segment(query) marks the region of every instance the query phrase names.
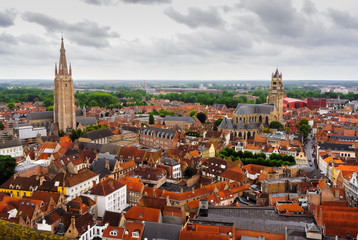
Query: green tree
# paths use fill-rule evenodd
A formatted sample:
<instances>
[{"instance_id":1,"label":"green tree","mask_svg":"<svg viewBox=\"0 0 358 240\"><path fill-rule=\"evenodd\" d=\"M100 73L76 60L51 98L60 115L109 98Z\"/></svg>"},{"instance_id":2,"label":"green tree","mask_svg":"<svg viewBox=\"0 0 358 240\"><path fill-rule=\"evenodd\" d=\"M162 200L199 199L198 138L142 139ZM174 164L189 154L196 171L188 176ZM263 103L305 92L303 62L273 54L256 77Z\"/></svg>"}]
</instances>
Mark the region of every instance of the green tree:
<instances>
[{"instance_id":1,"label":"green tree","mask_svg":"<svg viewBox=\"0 0 358 240\"><path fill-rule=\"evenodd\" d=\"M191 118L192 117L194 116L198 113L197 112L196 110L192 110L189 114Z\"/></svg>"},{"instance_id":2,"label":"green tree","mask_svg":"<svg viewBox=\"0 0 358 240\"><path fill-rule=\"evenodd\" d=\"M221 123L223 120L222 118L219 118L215 120L214 125L214 126L218 127Z\"/></svg>"},{"instance_id":3,"label":"green tree","mask_svg":"<svg viewBox=\"0 0 358 240\"><path fill-rule=\"evenodd\" d=\"M0 130L3 130L5 128L4 124L0 121Z\"/></svg>"},{"instance_id":4,"label":"green tree","mask_svg":"<svg viewBox=\"0 0 358 240\"><path fill-rule=\"evenodd\" d=\"M312 126L308 125L308 120L304 119L302 119L297 126L297 131L303 135L304 139L306 139L307 138L310 131L311 131L311 127Z\"/></svg>"},{"instance_id":5,"label":"green tree","mask_svg":"<svg viewBox=\"0 0 358 240\"><path fill-rule=\"evenodd\" d=\"M78 139L84 134L81 129L76 129L78 130L72 129L70 136L71 140L74 141L77 139Z\"/></svg>"},{"instance_id":6,"label":"green tree","mask_svg":"<svg viewBox=\"0 0 358 240\"><path fill-rule=\"evenodd\" d=\"M14 173L15 167L17 166L16 159L8 155L0 155L0 184L2 184L10 178Z\"/></svg>"},{"instance_id":7,"label":"green tree","mask_svg":"<svg viewBox=\"0 0 358 240\"><path fill-rule=\"evenodd\" d=\"M12 103L8 103L7 106L7 108L10 109L10 110L15 108L15 104L11 102Z\"/></svg>"},{"instance_id":8,"label":"green tree","mask_svg":"<svg viewBox=\"0 0 358 240\"><path fill-rule=\"evenodd\" d=\"M270 133L270 128L265 128L261 131L263 131L263 133Z\"/></svg>"},{"instance_id":9,"label":"green tree","mask_svg":"<svg viewBox=\"0 0 358 240\"><path fill-rule=\"evenodd\" d=\"M54 101L53 98L46 98L43 103L43 106L47 107L52 106L54 105Z\"/></svg>"},{"instance_id":10,"label":"green tree","mask_svg":"<svg viewBox=\"0 0 358 240\"><path fill-rule=\"evenodd\" d=\"M206 114L202 112L198 112L196 116L201 123L205 123L205 122L207 118Z\"/></svg>"},{"instance_id":11,"label":"green tree","mask_svg":"<svg viewBox=\"0 0 358 240\"><path fill-rule=\"evenodd\" d=\"M273 121L271 122L269 127L273 129L282 130L284 129L283 125L279 122L277 121Z\"/></svg>"},{"instance_id":12,"label":"green tree","mask_svg":"<svg viewBox=\"0 0 358 240\"><path fill-rule=\"evenodd\" d=\"M149 124L154 124L154 118L153 114L149 114Z\"/></svg>"},{"instance_id":13,"label":"green tree","mask_svg":"<svg viewBox=\"0 0 358 240\"><path fill-rule=\"evenodd\" d=\"M53 111L54 107L55 106L48 106L47 109L47 111Z\"/></svg>"},{"instance_id":14,"label":"green tree","mask_svg":"<svg viewBox=\"0 0 358 240\"><path fill-rule=\"evenodd\" d=\"M188 178L191 178L195 173L196 172L195 169L189 166L184 170L184 176Z\"/></svg>"},{"instance_id":15,"label":"green tree","mask_svg":"<svg viewBox=\"0 0 358 240\"><path fill-rule=\"evenodd\" d=\"M59 130L58 133L59 137L64 137L66 135L64 131L63 130Z\"/></svg>"}]
</instances>

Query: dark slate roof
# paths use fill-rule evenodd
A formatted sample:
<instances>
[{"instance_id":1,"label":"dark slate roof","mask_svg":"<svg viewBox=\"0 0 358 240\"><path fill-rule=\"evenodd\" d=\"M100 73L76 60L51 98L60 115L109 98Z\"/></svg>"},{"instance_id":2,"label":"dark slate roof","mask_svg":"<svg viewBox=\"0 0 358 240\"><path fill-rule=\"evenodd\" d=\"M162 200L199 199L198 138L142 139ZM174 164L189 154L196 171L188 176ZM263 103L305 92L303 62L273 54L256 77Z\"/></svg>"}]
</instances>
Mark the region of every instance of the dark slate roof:
<instances>
[{"instance_id":1,"label":"dark slate roof","mask_svg":"<svg viewBox=\"0 0 358 240\"><path fill-rule=\"evenodd\" d=\"M122 129L126 131L130 131L135 133L139 133L141 129L136 127L128 126L122 126Z\"/></svg>"},{"instance_id":2,"label":"dark slate roof","mask_svg":"<svg viewBox=\"0 0 358 240\"><path fill-rule=\"evenodd\" d=\"M167 157L165 157L160 161L164 164L170 166L180 165L181 164L172 159Z\"/></svg>"},{"instance_id":3,"label":"dark slate roof","mask_svg":"<svg viewBox=\"0 0 358 240\"><path fill-rule=\"evenodd\" d=\"M22 145L20 141L21 140L15 139L11 140L7 140L4 142L1 141L0 144L0 149L8 148L13 147L21 146Z\"/></svg>"},{"instance_id":4,"label":"dark slate roof","mask_svg":"<svg viewBox=\"0 0 358 240\"><path fill-rule=\"evenodd\" d=\"M170 192L180 193L183 188L183 192L187 192L192 190L192 188L176 184L168 182L165 182L164 184L159 187L159 189L163 189Z\"/></svg>"},{"instance_id":5,"label":"dark slate roof","mask_svg":"<svg viewBox=\"0 0 358 240\"><path fill-rule=\"evenodd\" d=\"M352 144L343 144L327 143L323 143L319 144L319 149L325 150L329 149L337 151L345 151L354 152L355 150Z\"/></svg>"},{"instance_id":6,"label":"dark slate roof","mask_svg":"<svg viewBox=\"0 0 358 240\"><path fill-rule=\"evenodd\" d=\"M179 225L169 224L164 223L150 222L149 221L145 223L145 224L142 236L142 239L153 240L159 239L164 240L174 240L179 239L180 232L183 226Z\"/></svg>"},{"instance_id":7,"label":"dark slate roof","mask_svg":"<svg viewBox=\"0 0 358 240\"><path fill-rule=\"evenodd\" d=\"M209 207L208 212L208 217L198 217L198 220L206 220L220 222L233 222L236 229L250 230L257 231L273 233L284 234L285 232L285 226L293 230L302 230L307 224L314 223L314 219L313 216L283 216L279 215L271 208L257 208L223 207L217 208L213 207Z\"/></svg>"},{"instance_id":8,"label":"dark slate roof","mask_svg":"<svg viewBox=\"0 0 358 240\"><path fill-rule=\"evenodd\" d=\"M176 131L172 129L164 129L149 127L147 128L142 128L142 131L141 129L140 134L147 135L151 136L154 132L156 132L156 136L160 138L171 139L173 139L174 135L175 135Z\"/></svg>"},{"instance_id":9,"label":"dark slate roof","mask_svg":"<svg viewBox=\"0 0 358 240\"><path fill-rule=\"evenodd\" d=\"M239 115L254 114L267 114L271 113L274 109L274 105L266 104L245 104L239 103L236 108L235 113Z\"/></svg>"},{"instance_id":10,"label":"dark slate roof","mask_svg":"<svg viewBox=\"0 0 358 240\"><path fill-rule=\"evenodd\" d=\"M79 149L84 150L82 149L88 150L86 149L92 150L96 150L94 151L100 152L100 151L102 144L91 143L83 142L79 141L78 144Z\"/></svg>"},{"instance_id":11,"label":"dark slate roof","mask_svg":"<svg viewBox=\"0 0 358 240\"><path fill-rule=\"evenodd\" d=\"M85 126L95 125L99 124L97 123L97 119L94 117L90 117L86 118L77 118L76 121L77 126L80 122L82 124L80 125L87 127Z\"/></svg>"},{"instance_id":12,"label":"dark slate roof","mask_svg":"<svg viewBox=\"0 0 358 240\"><path fill-rule=\"evenodd\" d=\"M306 177L309 179L313 180L317 180L321 178L321 174L320 174L319 170L318 170L315 168L314 167L311 171L306 174Z\"/></svg>"},{"instance_id":13,"label":"dark slate roof","mask_svg":"<svg viewBox=\"0 0 358 240\"><path fill-rule=\"evenodd\" d=\"M166 115L168 116L165 116L163 120L166 121L178 121L190 123L194 123L196 121L195 118L191 117L184 117L176 116L172 116Z\"/></svg>"},{"instance_id":14,"label":"dark slate roof","mask_svg":"<svg viewBox=\"0 0 358 240\"><path fill-rule=\"evenodd\" d=\"M336 135L331 135L327 137L330 137L328 138L340 140L343 141L358 141L358 136L352 136Z\"/></svg>"},{"instance_id":15,"label":"dark slate roof","mask_svg":"<svg viewBox=\"0 0 358 240\"><path fill-rule=\"evenodd\" d=\"M116 156L108 154L103 154L99 153L98 158L97 160L93 162L91 166L91 170L99 174L99 177L102 178L106 176L111 174L117 161L118 160ZM105 167L107 159L108 160L109 166L109 170Z\"/></svg>"},{"instance_id":16,"label":"dark slate roof","mask_svg":"<svg viewBox=\"0 0 358 240\"><path fill-rule=\"evenodd\" d=\"M88 138L92 140L97 139L99 139L107 137L114 135L112 131L110 129L106 128L104 129L102 129L89 132L85 133L82 137L84 138Z\"/></svg>"},{"instance_id":17,"label":"dark slate roof","mask_svg":"<svg viewBox=\"0 0 358 240\"><path fill-rule=\"evenodd\" d=\"M29 120L38 120L53 119L53 111L48 111L44 112L34 112L29 114L28 117Z\"/></svg>"}]
</instances>

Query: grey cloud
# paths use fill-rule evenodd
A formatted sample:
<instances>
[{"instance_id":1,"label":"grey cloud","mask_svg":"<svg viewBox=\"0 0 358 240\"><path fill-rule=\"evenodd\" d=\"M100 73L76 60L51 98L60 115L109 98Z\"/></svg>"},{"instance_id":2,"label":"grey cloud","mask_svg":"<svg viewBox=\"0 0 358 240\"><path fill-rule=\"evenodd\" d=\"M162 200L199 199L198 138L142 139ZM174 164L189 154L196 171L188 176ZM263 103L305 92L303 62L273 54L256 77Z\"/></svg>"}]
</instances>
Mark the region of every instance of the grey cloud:
<instances>
[{"instance_id":1,"label":"grey cloud","mask_svg":"<svg viewBox=\"0 0 358 240\"><path fill-rule=\"evenodd\" d=\"M82 45L94 47L106 47L110 46L109 39L114 38L118 38L119 34L115 32L111 32L111 28L108 26L100 26L95 22L90 21L86 20L79 22L71 24L64 22L66 21L59 20L43 14L41 13L27 12L23 14L23 19L29 22L38 24L45 28L49 33L55 33L64 32L66 38L77 43L78 45Z\"/></svg>"},{"instance_id":2,"label":"grey cloud","mask_svg":"<svg viewBox=\"0 0 358 240\"><path fill-rule=\"evenodd\" d=\"M169 8L164 11L166 15L175 21L179 23L185 24L187 26L191 28L208 27L214 28L221 27L225 25L225 21L222 18L216 8L211 8L207 10L202 10L198 8L189 8L188 10L188 14L185 15L180 13L174 9L173 8Z\"/></svg>"},{"instance_id":3,"label":"grey cloud","mask_svg":"<svg viewBox=\"0 0 358 240\"><path fill-rule=\"evenodd\" d=\"M292 6L292 1L290 0L283 1L279 0L269 0L271 1L263 0L259 0L255 1L249 0L243 0L239 6L240 7L248 10L256 14L260 19L262 24L271 32L282 36L291 37L296 37L301 34L304 29L304 24L303 19L299 15L298 11Z\"/></svg>"},{"instance_id":4,"label":"grey cloud","mask_svg":"<svg viewBox=\"0 0 358 240\"><path fill-rule=\"evenodd\" d=\"M146 5L155 4L169 3L172 1L170 0L82 0L85 2L89 4L96 5L118 5L119 2L123 2L129 4L148 4Z\"/></svg>"},{"instance_id":5,"label":"grey cloud","mask_svg":"<svg viewBox=\"0 0 358 240\"><path fill-rule=\"evenodd\" d=\"M14 25L14 21L17 15L15 11L9 9L2 12L0 12L0 27L8 27Z\"/></svg>"},{"instance_id":6,"label":"grey cloud","mask_svg":"<svg viewBox=\"0 0 358 240\"><path fill-rule=\"evenodd\" d=\"M330 8L329 10L328 8L328 16L338 25L345 28L358 29L358 17L355 18L348 13L349 12L334 9Z\"/></svg>"}]
</instances>

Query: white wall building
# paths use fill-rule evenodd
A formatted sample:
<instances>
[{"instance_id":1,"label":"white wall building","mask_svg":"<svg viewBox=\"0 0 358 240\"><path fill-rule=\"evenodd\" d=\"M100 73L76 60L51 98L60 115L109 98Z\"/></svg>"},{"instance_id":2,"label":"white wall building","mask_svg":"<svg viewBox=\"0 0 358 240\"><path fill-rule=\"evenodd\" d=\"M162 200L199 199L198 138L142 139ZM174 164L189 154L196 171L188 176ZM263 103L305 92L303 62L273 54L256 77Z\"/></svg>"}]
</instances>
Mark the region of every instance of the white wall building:
<instances>
[{"instance_id":1,"label":"white wall building","mask_svg":"<svg viewBox=\"0 0 358 240\"><path fill-rule=\"evenodd\" d=\"M99 183L82 195L85 195L97 202L98 212L98 217L103 217L106 210L116 212L120 212L127 207L127 192L126 185L121 183L117 180L109 178Z\"/></svg>"},{"instance_id":2,"label":"white wall building","mask_svg":"<svg viewBox=\"0 0 358 240\"><path fill-rule=\"evenodd\" d=\"M23 157L23 148L21 143L19 140L15 139L16 140L7 140L3 142L1 140L0 145L0 155L9 155L14 158Z\"/></svg>"}]
</instances>

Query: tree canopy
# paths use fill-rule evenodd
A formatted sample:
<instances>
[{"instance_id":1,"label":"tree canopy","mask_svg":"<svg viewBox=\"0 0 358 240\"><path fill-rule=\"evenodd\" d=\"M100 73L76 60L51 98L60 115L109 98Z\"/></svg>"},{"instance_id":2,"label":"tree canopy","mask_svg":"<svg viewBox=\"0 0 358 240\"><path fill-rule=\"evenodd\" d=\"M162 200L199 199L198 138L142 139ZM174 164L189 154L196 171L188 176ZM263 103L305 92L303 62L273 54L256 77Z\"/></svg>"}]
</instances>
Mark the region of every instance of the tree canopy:
<instances>
[{"instance_id":1,"label":"tree canopy","mask_svg":"<svg viewBox=\"0 0 358 240\"><path fill-rule=\"evenodd\" d=\"M303 135L305 140L307 138L310 131L311 131L311 127L312 126L308 125L308 120L304 119L302 119L297 126L297 131Z\"/></svg>"},{"instance_id":2,"label":"tree canopy","mask_svg":"<svg viewBox=\"0 0 358 240\"><path fill-rule=\"evenodd\" d=\"M198 112L196 116L201 123L205 123L205 122L207 119L207 117L205 113L201 112Z\"/></svg>"},{"instance_id":3,"label":"tree canopy","mask_svg":"<svg viewBox=\"0 0 358 240\"><path fill-rule=\"evenodd\" d=\"M265 153L261 153L253 154L252 152L248 151L236 151L230 148L226 148L223 150L221 150L217 156L225 159L229 159L234 162L238 160L242 160L240 161L245 165L249 164L253 164L265 166L275 166L279 167L285 165L294 165L296 164L295 159L293 156L288 155L274 154L276 153L271 154L269 158L267 159L266 160L266 155Z\"/></svg>"},{"instance_id":4,"label":"tree canopy","mask_svg":"<svg viewBox=\"0 0 358 240\"><path fill-rule=\"evenodd\" d=\"M269 126L270 128L279 130L283 130L284 128L282 124L278 121L272 121Z\"/></svg>"},{"instance_id":5,"label":"tree canopy","mask_svg":"<svg viewBox=\"0 0 358 240\"><path fill-rule=\"evenodd\" d=\"M8 155L0 155L0 184L1 184L8 180L14 173L15 167L17 166L16 159Z\"/></svg>"}]
</instances>

